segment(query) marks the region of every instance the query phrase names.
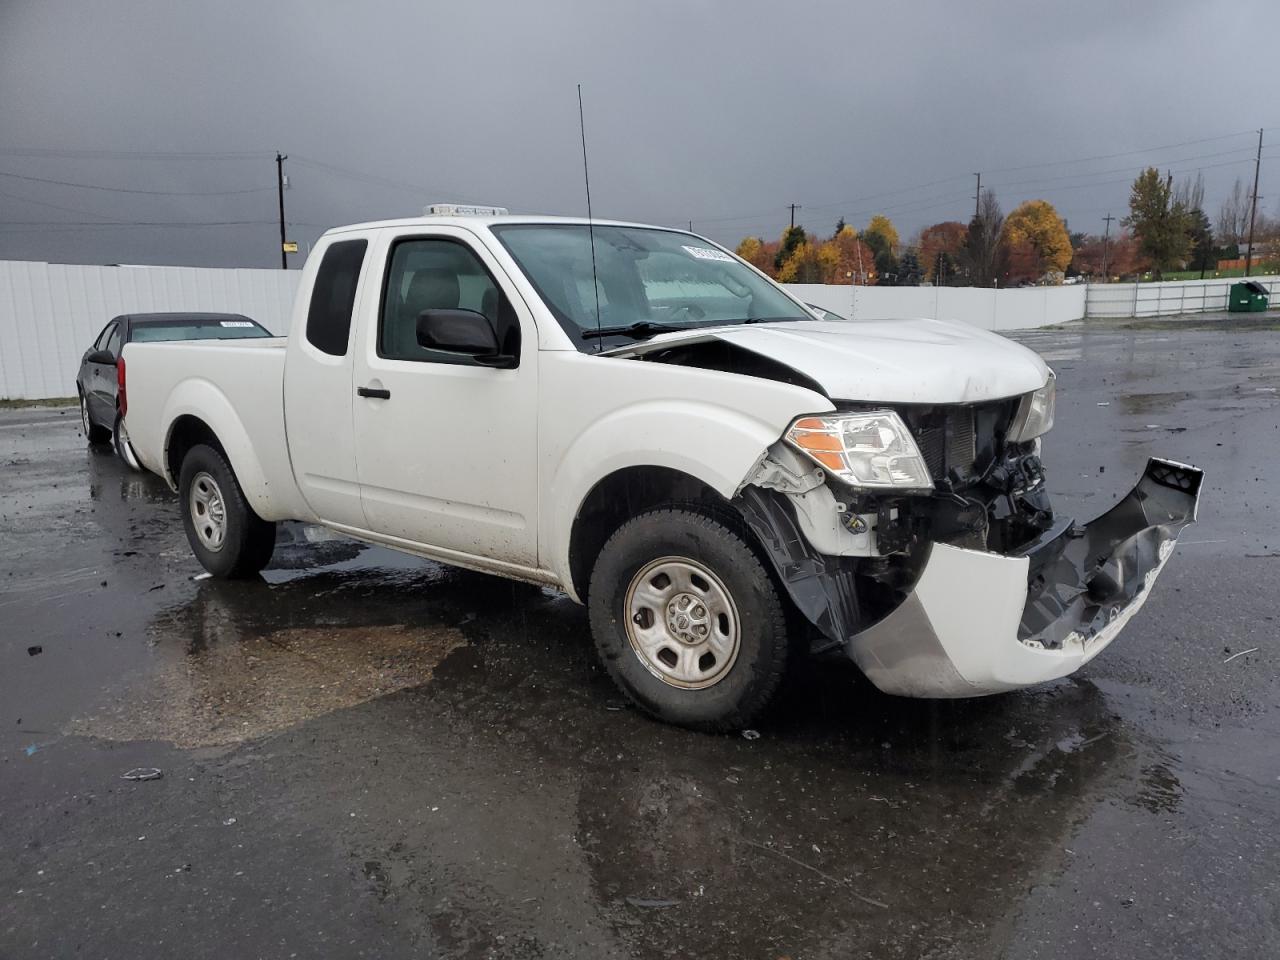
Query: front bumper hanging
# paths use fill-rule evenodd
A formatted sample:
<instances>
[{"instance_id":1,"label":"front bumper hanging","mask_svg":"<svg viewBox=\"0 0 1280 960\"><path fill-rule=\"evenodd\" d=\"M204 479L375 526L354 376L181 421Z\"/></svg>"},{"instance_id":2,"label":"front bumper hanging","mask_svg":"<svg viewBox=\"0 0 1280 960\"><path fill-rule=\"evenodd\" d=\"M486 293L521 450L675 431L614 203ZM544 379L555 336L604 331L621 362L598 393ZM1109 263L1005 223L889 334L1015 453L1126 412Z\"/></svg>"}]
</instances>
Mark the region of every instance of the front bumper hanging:
<instances>
[{"instance_id":1,"label":"front bumper hanging","mask_svg":"<svg viewBox=\"0 0 1280 960\"><path fill-rule=\"evenodd\" d=\"M1138 485L1111 510L1086 525L1063 520L1017 555L1005 556L934 543L917 582L905 601L885 618L847 639L845 650L882 692L916 697L953 698L998 693L1069 675L1101 652L1148 599L1153 583L1171 554L1180 531L1195 520L1203 474L1199 469L1167 460L1151 459Z\"/></svg>"}]
</instances>

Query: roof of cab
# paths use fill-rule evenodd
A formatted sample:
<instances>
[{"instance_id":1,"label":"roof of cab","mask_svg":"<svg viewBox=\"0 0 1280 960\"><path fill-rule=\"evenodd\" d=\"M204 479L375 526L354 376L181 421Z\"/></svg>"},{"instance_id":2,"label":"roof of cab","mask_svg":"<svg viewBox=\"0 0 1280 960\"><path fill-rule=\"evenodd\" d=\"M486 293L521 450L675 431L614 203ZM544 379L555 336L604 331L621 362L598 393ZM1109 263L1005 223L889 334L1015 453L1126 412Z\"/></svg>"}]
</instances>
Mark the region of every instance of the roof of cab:
<instances>
[{"instance_id":1,"label":"roof of cab","mask_svg":"<svg viewBox=\"0 0 1280 960\"><path fill-rule=\"evenodd\" d=\"M594 218L528 215L505 214L501 215L470 215L460 216L428 215L406 218L367 222L330 228L325 235L385 228L395 228L441 226L470 227L481 226L488 227L505 224L560 224L571 225L616 226L639 228L683 230L650 224Z\"/></svg>"}]
</instances>

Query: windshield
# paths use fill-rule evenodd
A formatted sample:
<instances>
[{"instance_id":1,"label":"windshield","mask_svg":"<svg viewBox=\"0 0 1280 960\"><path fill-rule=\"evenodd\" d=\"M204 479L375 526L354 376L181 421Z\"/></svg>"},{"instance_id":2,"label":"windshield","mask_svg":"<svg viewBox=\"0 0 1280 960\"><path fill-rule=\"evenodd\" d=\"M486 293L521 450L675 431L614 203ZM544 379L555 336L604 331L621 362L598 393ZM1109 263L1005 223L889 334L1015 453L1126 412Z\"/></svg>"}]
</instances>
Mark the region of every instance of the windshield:
<instances>
[{"instance_id":1,"label":"windshield","mask_svg":"<svg viewBox=\"0 0 1280 960\"><path fill-rule=\"evenodd\" d=\"M648 337L668 329L686 329L772 320L803 320L814 319L775 286L731 256L692 235L663 229L610 226L594 226L595 269L598 280L599 318L592 286L591 236L586 224L508 224L492 228L567 332L584 349L594 340L608 347Z\"/></svg>"},{"instance_id":2,"label":"windshield","mask_svg":"<svg viewBox=\"0 0 1280 960\"><path fill-rule=\"evenodd\" d=\"M186 319L173 321L133 323L131 333L131 341L138 342L220 339L261 338L271 336L270 332L256 323L246 319Z\"/></svg>"}]
</instances>

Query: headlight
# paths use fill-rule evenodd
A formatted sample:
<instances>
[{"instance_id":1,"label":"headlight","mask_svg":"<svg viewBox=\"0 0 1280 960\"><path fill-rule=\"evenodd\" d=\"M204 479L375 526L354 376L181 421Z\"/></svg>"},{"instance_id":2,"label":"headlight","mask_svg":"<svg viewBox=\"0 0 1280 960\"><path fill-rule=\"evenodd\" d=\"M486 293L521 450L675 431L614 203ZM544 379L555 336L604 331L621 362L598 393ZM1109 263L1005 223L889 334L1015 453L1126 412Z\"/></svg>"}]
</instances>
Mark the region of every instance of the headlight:
<instances>
[{"instance_id":1,"label":"headlight","mask_svg":"<svg viewBox=\"0 0 1280 960\"><path fill-rule=\"evenodd\" d=\"M894 411L877 411L868 413L807 416L794 421L785 435L786 441L835 476L856 487L876 489L899 489L932 490L933 483L926 465L915 442L899 416Z\"/></svg>"},{"instance_id":2,"label":"headlight","mask_svg":"<svg viewBox=\"0 0 1280 960\"><path fill-rule=\"evenodd\" d=\"M1053 427L1056 402L1056 376L1050 368L1048 380L1043 387L1022 397L1009 434L1009 439L1014 442L1025 442L1040 436Z\"/></svg>"}]
</instances>

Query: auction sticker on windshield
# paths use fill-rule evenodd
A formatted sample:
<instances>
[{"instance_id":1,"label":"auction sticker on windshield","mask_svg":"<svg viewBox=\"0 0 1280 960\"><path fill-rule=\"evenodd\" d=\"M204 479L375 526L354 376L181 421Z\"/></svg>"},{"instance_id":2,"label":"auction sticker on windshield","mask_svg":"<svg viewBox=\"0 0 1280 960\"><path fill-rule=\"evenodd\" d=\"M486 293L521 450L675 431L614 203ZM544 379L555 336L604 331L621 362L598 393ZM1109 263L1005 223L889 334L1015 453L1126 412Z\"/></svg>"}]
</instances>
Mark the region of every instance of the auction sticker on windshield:
<instances>
[{"instance_id":1,"label":"auction sticker on windshield","mask_svg":"<svg viewBox=\"0 0 1280 960\"><path fill-rule=\"evenodd\" d=\"M698 259L729 262L735 262L733 257L721 251L709 248L687 245L682 245L682 248L687 251L690 255Z\"/></svg>"},{"instance_id":2,"label":"auction sticker on windshield","mask_svg":"<svg viewBox=\"0 0 1280 960\"><path fill-rule=\"evenodd\" d=\"M249 328L255 325L249 321L221 321L220 326L227 328Z\"/></svg>"}]
</instances>

